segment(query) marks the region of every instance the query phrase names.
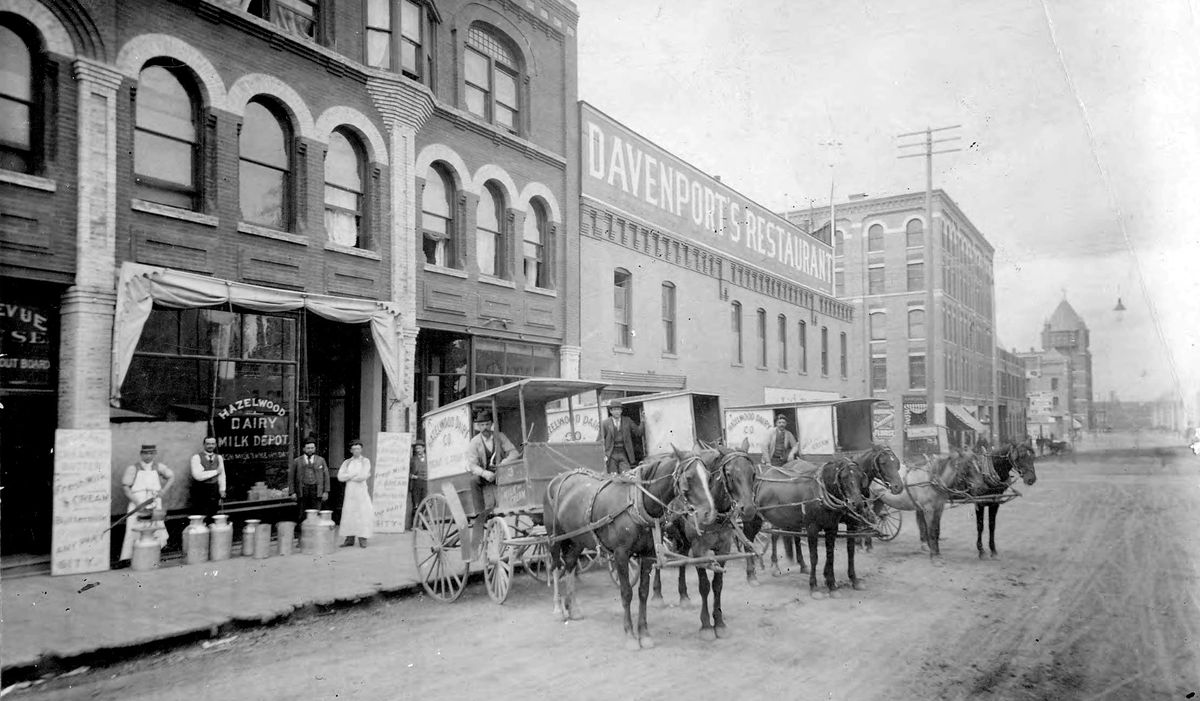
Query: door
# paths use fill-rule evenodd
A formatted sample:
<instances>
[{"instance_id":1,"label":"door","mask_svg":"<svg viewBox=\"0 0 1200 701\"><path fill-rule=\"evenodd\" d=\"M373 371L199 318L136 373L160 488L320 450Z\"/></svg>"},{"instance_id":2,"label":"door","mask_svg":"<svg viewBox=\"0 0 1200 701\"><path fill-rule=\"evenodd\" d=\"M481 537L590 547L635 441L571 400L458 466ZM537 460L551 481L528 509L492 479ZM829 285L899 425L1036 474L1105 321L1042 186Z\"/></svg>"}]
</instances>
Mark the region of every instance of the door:
<instances>
[{"instance_id":1,"label":"door","mask_svg":"<svg viewBox=\"0 0 1200 701\"><path fill-rule=\"evenodd\" d=\"M0 521L0 556L45 555L50 552L53 474L54 468L53 451L57 401L53 395L18 395L0 397L3 407L0 411L0 495L5 510Z\"/></svg>"}]
</instances>

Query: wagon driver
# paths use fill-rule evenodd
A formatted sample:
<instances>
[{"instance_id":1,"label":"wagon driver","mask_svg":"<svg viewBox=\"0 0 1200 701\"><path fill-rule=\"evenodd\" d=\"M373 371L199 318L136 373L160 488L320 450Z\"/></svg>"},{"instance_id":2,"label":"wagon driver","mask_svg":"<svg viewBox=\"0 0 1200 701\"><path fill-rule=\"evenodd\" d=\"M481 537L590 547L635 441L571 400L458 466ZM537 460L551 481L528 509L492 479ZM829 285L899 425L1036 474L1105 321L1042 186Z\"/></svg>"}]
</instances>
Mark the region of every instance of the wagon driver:
<instances>
[{"instance_id":1,"label":"wagon driver","mask_svg":"<svg viewBox=\"0 0 1200 701\"><path fill-rule=\"evenodd\" d=\"M792 454L797 445L796 437L788 429L788 420L784 414L778 414L775 418L775 425L767 432L766 437L761 449L762 463L780 467L794 457Z\"/></svg>"},{"instance_id":2,"label":"wagon driver","mask_svg":"<svg viewBox=\"0 0 1200 701\"><path fill-rule=\"evenodd\" d=\"M606 460L606 468L608 473L619 473L629 470L636 457L634 438L641 438L643 434L642 427L623 416L623 406L610 400L608 404L609 417L602 422L601 428Z\"/></svg>"},{"instance_id":3,"label":"wagon driver","mask_svg":"<svg viewBox=\"0 0 1200 701\"><path fill-rule=\"evenodd\" d=\"M474 418L474 428L476 434L469 443L467 454L469 471L476 477L471 484L473 499L476 505L481 505L481 510L473 525L473 534L475 543L483 534L482 530L495 506L494 484L496 466L519 460L519 453L511 441L504 433L494 431L494 423L492 413L487 409L477 411Z\"/></svg>"}]
</instances>

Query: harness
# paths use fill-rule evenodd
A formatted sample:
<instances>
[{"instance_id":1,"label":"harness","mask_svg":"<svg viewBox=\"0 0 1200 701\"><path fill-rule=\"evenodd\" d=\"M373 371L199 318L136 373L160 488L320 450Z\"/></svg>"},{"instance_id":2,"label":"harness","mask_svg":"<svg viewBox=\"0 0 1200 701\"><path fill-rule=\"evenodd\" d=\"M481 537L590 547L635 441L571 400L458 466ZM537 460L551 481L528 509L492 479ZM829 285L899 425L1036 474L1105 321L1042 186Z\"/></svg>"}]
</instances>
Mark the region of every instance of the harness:
<instances>
[{"instance_id":1,"label":"harness","mask_svg":"<svg viewBox=\"0 0 1200 701\"><path fill-rule=\"evenodd\" d=\"M852 513L846 495L838 496L833 495L825 484L826 471L831 464L836 465L833 477L834 484L840 484L839 480L844 470L857 465L850 460L838 460L822 465L816 474L804 473L785 469L781 466L766 466L758 476L755 486L755 502L758 504L758 494L760 485L767 482L797 484L803 479L809 480L815 483L817 488L817 496L803 501L772 505L758 505L760 511L789 507L800 507L802 517L807 515L807 506L816 502L831 510L840 510ZM780 477L768 476L772 473L780 473Z\"/></svg>"}]
</instances>

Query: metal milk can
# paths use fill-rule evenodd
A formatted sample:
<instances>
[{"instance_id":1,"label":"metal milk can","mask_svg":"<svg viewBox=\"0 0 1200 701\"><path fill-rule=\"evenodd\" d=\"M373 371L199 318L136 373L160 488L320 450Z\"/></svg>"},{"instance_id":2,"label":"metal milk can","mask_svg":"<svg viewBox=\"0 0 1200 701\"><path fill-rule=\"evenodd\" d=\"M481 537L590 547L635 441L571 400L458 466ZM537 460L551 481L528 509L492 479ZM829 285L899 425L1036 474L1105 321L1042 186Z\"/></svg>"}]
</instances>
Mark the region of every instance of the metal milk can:
<instances>
[{"instance_id":1,"label":"metal milk can","mask_svg":"<svg viewBox=\"0 0 1200 701\"><path fill-rule=\"evenodd\" d=\"M254 556L255 548L255 535L261 519L247 519L242 531L242 555L248 557Z\"/></svg>"},{"instance_id":2,"label":"metal milk can","mask_svg":"<svg viewBox=\"0 0 1200 701\"><path fill-rule=\"evenodd\" d=\"M269 557L271 549L271 534L272 528L271 524L265 524L261 523L257 525L254 540L255 542L253 556L256 559L264 559Z\"/></svg>"},{"instance_id":3,"label":"metal milk can","mask_svg":"<svg viewBox=\"0 0 1200 701\"><path fill-rule=\"evenodd\" d=\"M189 525L183 530L183 542L185 558L185 564L193 564L205 562L209 559L210 540L209 529L203 523L204 515L189 515Z\"/></svg>"},{"instance_id":4,"label":"metal milk can","mask_svg":"<svg viewBox=\"0 0 1200 701\"><path fill-rule=\"evenodd\" d=\"M321 529L321 545L320 554L331 554L335 552L336 548L336 537L335 533L336 525L332 518L333 510L321 510L319 513Z\"/></svg>"},{"instance_id":5,"label":"metal milk can","mask_svg":"<svg viewBox=\"0 0 1200 701\"><path fill-rule=\"evenodd\" d=\"M291 555L294 551L294 544L295 522L289 521L281 521L276 524L276 530L279 547L279 555Z\"/></svg>"},{"instance_id":6,"label":"metal milk can","mask_svg":"<svg viewBox=\"0 0 1200 701\"><path fill-rule=\"evenodd\" d=\"M321 529L323 528L318 515L318 510L314 509L305 510L306 517L301 524L301 550L302 554L313 555L321 553Z\"/></svg>"},{"instance_id":7,"label":"metal milk can","mask_svg":"<svg viewBox=\"0 0 1200 701\"><path fill-rule=\"evenodd\" d=\"M216 561L229 559L231 555L233 526L228 521L228 515L218 514L213 517L214 521L209 530L210 538L209 556L212 561Z\"/></svg>"},{"instance_id":8,"label":"metal milk can","mask_svg":"<svg viewBox=\"0 0 1200 701\"><path fill-rule=\"evenodd\" d=\"M134 542L130 566L132 570L139 571L151 570L158 567L160 558L160 546L155 536L156 527L152 525L146 525L139 529L138 539Z\"/></svg>"}]
</instances>

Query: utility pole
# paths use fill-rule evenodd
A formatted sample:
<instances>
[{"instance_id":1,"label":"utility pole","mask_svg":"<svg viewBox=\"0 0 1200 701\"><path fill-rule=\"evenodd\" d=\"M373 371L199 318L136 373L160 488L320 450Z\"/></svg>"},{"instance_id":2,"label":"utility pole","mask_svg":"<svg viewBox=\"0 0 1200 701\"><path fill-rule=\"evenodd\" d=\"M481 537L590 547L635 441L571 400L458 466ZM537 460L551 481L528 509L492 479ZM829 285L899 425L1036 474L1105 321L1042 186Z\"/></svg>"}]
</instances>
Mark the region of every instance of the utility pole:
<instances>
[{"instance_id":1,"label":"utility pole","mask_svg":"<svg viewBox=\"0 0 1200 701\"><path fill-rule=\"evenodd\" d=\"M940 321L941 315L935 305L935 295L934 288L939 278L934 257L933 179L932 171L933 155L959 151L959 148L941 148L935 151L935 144L956 141L960 136L950 136L934 139L934 134L961 128L961 124L934 128L929 126L925 130L897 135L897 140L911 139L908 143L897 144L902 154L897 158L925 157L926 167L924 257L926 336L925 380L926 388L926 420L928 425L936 425L935 401L936 397L935 387L945 376L944 364L937 362L935 355L936 341L941 335ZM922 148L921 152L903 151L912 148ZM910 141L914 137L922 137L922 141Z\"/></svg>"}]
</instances>

